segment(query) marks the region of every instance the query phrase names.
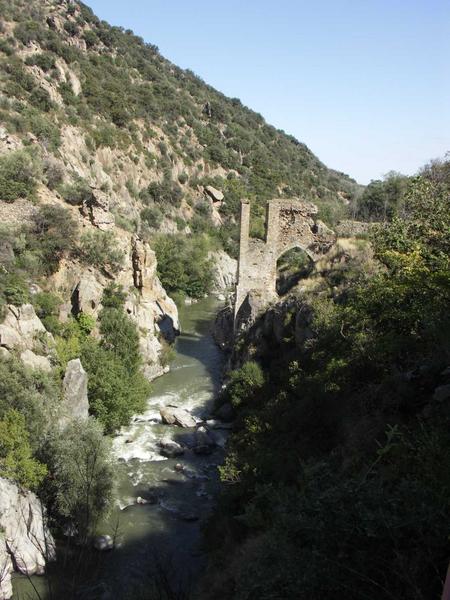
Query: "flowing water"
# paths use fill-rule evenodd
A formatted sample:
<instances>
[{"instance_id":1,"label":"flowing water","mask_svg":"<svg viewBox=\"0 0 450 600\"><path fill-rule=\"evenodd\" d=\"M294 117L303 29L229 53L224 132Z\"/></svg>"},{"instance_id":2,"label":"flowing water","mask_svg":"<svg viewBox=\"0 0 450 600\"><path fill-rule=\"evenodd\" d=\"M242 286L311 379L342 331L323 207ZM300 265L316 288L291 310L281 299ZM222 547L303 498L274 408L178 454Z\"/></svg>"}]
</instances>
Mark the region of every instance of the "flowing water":
<instances>
[{"instance_id":1,"label":"flowing water","mask_svg":"<svg viewBox=\"0 0 450 600\"><path fill-rule=\"evenodd\" d=\"M124 429L113 440L113 450L116 462L118 483L115 506L107 520L100 525L99 532L113 536L117 546L112 552L91 553L89 560L95 564L95 578L100 583L96 591L83 593L74 597L123 598L137 584L141 583L145 586L155 574L163 578L168 577L176 587L188 588L206 562L201 546L201 527L210 512L217 487L217 465L221 462L227 430L216 429L212 432L218 448L211 454L203 456L188 450L184 455L174 459L167 459L160 455L158 442L163 436L188 445L192 442L193 430L161 424L159 408L170 404L185 408L199 421L210 413L215 392L220 384L222 357L210 334L211 325L218 306L218 301L211 297L181 308L180 315L182 332L175 343L176 355L169 373L152 382L152 391L145 414L136 416L130 426ZM30 594L30 583L21 577L15 580L17 597L37 597ZM42 578L32 578L42 598L50 598Z\"/></svg>"}]
</instances>

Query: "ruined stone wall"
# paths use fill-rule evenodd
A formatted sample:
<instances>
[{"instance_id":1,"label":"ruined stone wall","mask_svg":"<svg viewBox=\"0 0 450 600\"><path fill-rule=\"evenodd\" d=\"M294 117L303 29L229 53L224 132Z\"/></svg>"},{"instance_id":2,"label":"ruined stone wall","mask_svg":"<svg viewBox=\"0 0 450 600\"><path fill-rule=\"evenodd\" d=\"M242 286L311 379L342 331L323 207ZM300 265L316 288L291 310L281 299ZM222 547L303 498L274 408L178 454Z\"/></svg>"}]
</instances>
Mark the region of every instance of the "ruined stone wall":
<instances>
[{"instance_id":1,"label":"ruined stone wall","mask_svg":"<svg viewBox=\"0 0 450 600\"><path fill-rule=\"evenodd\" d=\"M251 239L249 235L250 213L250 203L246 200L241 202L240 245L238 276L235 306L235 319L246 316L240 313L248 312L249 297L251 297L252 310L259 310L278 298L276 290L277 268L277 259L287 251L296 247L306 252L313 261L318 260L331 246L335 240L335 235L326 225L316 218L318 210L314 204L297 200L276 200L269 201L267 209L267 229L266 240Z\"/></svg>"}]
</instances>

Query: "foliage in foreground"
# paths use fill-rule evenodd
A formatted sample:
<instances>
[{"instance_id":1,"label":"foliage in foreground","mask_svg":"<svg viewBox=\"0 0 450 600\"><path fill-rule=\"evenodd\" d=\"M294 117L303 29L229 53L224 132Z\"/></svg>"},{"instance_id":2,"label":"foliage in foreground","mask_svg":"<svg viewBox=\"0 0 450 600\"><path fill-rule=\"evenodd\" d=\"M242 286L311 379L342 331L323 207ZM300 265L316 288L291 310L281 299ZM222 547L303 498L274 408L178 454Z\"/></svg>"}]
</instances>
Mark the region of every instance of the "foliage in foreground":
<instances>
[{"instance_id":1,"label":"foliage in foreground","mask_svg":"<svg viewBox=\"0 0 450 600\"><path fill-rule=\"evenodd\" d=\"M450 272L450 184L448 164L433 165L410 185L402 209L404 217L378 228L372 244L383 269L371 279L355 281L339 296L310 301L314 316L308 341L298 349L289 340L284 347L274 346L264 357L265 385L261 388L239 390L231 380L231 391L239 394L237 424L221 474L225 489L208 534L212 548L222 539L201 597L209 598L225 589L224 598L271 600L292 597L308 600L391 600L399 598L422 600L439 597L448 564L449 547L450 493L449 397L439 402L432 398L436 387L450 384L446 369L450 360L449 334Z\"/></svg>"}]
</instances>

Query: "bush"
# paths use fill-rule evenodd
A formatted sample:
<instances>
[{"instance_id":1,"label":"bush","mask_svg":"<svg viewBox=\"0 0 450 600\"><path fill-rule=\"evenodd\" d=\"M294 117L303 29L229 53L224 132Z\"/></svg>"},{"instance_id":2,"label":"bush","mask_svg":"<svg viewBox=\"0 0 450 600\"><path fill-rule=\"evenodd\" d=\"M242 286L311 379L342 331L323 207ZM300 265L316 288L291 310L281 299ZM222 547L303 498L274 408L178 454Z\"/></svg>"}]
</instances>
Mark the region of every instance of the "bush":
<instances>
[{"instance_id":1,"label":"bush","mask_svg":"<svg viewBox=\"0 0 450 600\"><path fill-rule=\"evenodd\" d=\"M102 343L102 347L112 352L126 368L129 374L136 374L141 363L141 358L139 348L139 339L137 329L135 323L130 320L124 312L122 308L115 308L108 306L103 308L100 315L100 332L103 336Z\"/></svg>"},{"instance_id":2,"label":"bush","mask_svg":"<svg viewBox=\"0 0 450 600\"><path fill-rule=\"evenodd\" d=\"M264 384L264 375L260 366L255 361L249 361L244 363L242 367L236 370L230 371L229 380L226 390L226 394L235 408L241 405L242 403L247 404L252 397L257 394Z\"/></svg>"},{"instance_id":3,"label":"bush","mask_svg":"<svg viewBox=\"0 0 450 600\"><path fill-rule=\"evenodd\" d=\"M18 306L29 302L30 298L28 285L24 277L20 273L11 272L3 274L0 283L0 293L7 304L12 304Z\"/></svg>"},{"instance_id":4,"label":"bush","mask_svg":"<svg viewBox=\"0 0 450 600\"><path fill-rule=\"evenodd\" d=\"M35 308L37 316L39 317L47 330L56 335L60 330L60 324L58 319L59 313L59 308L62 302L61 298L55 294L50 292L40 292L32 296L32 303Z\"/></svg>"},{"instance_id":5,"label":"bush","mask_svg":"<svg viewBox=\"0 0 450 600\"><path fill-rule=\"evenodd\" d=\"M45 465L33 458L24 416L16 410L8 410L0 421L0 476L11 480L19 485L32 490L36 489L41 483L46 475L47 469Z\"/></svg>"},{"instance_id":6,"label":"bush","mask_svg":"<svg viewBox=\"0 0 450 600\"><path fill-rule=\"evenodd\" d=\"M93 196L91 188L85 179L78 177L73 183L67 184L63 186L59 190L61 194L65 201L72 205L80 205L91 200Z\"/></svg>"},{"instance_id":7,"label":"bush","mask_svg":"<svg viewBox=\"0 0 450 600\"><path fill-rule=\"evenodd\" d=\"M118 273L122 267L124 260L124 255L122 250L118 249L116 239L112 232L105 232L94 230L85 233L81 236L79 252L80 259L85 263L98 268L106 268L114 273Z\"/></svg>"},{"instance_id":8,"label":"bush","mask_svg":"<svg viewBox=\"0 0 450 600\"><path fill-rule=\"evenodd\" d=\"M44 159L43 167L44 173L48 187L52 190L56 189L62 182L64 178L64 174L65 170L62 162L50 156Z\"/></svg>"},{"instance_id":9,"label":"bush","mask_svg":"<svg viewBox=\"0 0 450 600\"><path fill-rule=\"evenodd\" d=\"M36 161L26 152L22 150L0 155L0 199L10 203L19 198L28 198L35 192L36 186L36 179L38 172L38 166Z\"/></svg>"},{"instance_id":10,"label":"bush","mask_svg":"<svg viewBox=\"0 0 450 600\"><path fill-rule=\"evenodd\" d=\"M34 54L27 57L25 61L26 65L35 65L42 69L43 71L47 72L54 68L55 68L55 58L53 54L49 53L41 53L37 54Z\"/></svg>"},{"instance_id":11,"label":"bush","mask_svg":"<svg viewBox=\"0 0 450 600\"><path fill-rule=\"evenodd\" d=\"M163 219L163 215L160 209L156 207L147 207L142 209L140 214L143 222L151 228L155 229L159 229Z\"/></svg>"},{"instance_id":12,"label":"bush","mask_svg":"<svg viewBox=\"0 0 450 600\"><path fill-rule=\"evenodd\" d=\"M42 87L35 87L32 91L29 98L30 103L35 107L40 110L45 112L49 112L54 106L53 102L51 101L49 93Z\"/></svg>"}]
</instances>

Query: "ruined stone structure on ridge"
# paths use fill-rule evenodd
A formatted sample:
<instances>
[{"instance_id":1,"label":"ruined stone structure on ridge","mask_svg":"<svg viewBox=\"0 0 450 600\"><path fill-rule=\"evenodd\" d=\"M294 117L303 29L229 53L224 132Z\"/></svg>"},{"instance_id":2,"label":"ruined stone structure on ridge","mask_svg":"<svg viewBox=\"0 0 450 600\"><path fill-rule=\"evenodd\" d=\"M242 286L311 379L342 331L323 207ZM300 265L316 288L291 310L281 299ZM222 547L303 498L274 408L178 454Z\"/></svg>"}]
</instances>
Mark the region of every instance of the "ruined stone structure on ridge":
<instances>
[{"instance_id":1,"label":"ruined stone structure on ridge","mask_svg":"<svg viewBox=\"0 0 450 600\"><path fill-rule=\"evenodd\" d=\"M241 201L240 244L238 275L234 313L236 321L246 320L248 312L255 314L255 309L262 308L279 297L276 291L277 261L281 255L293 248L301 248L315 263L335 242L335 235L325 224L316 218L318 210L314 204L295 199L289 200L270 200L267 207L266 241L249 238L250 212L250 203L246 200Z\"/></svg>"}]
</instances>

